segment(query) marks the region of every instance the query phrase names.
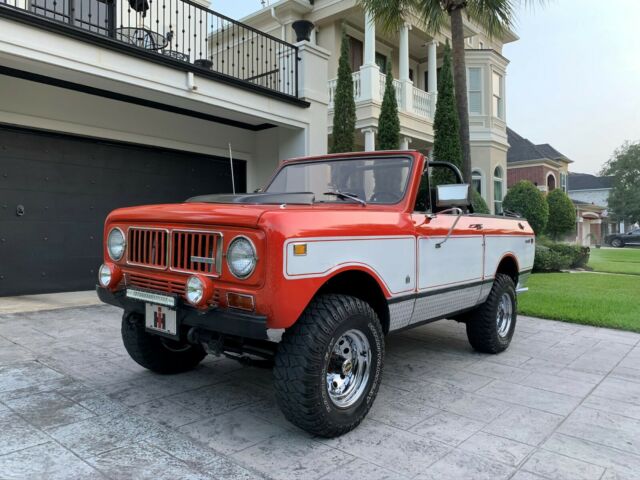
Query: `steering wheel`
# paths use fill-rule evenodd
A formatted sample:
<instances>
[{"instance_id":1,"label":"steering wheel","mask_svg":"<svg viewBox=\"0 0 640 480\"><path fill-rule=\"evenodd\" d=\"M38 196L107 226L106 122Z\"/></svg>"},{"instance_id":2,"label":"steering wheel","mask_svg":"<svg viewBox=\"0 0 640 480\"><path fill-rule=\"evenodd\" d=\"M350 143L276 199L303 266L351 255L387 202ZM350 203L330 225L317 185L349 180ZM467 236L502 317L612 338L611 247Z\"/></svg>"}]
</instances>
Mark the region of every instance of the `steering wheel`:
<instances>
[{"instance_id":1,"label":"steering wheel","mask_svg":"<svg viewBox=\"0 0 640 480\"><path fill-rule=\"evenodd\" d=\"M391 192L387 192L381 191L383 192L378 192L374 193L370 199L370 202L375 203L397 203L401 199L400 195Z\"/></svg>"}]
</instances>

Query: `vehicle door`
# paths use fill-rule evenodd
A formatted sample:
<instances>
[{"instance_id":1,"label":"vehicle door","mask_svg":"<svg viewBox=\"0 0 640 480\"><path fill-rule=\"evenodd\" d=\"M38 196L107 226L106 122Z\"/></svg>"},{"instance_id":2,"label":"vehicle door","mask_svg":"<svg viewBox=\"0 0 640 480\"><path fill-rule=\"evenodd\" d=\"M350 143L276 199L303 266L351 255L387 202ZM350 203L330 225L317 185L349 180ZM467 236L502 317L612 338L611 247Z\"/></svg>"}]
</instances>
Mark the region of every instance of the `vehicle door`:
<instances>
[{"instance_id":1,"label":"vehicle door","mask_svg":"<svg viewBox=\"0 0 640 480\"><path fill-rule=\"evenodd\" d=\"M476 305L481 293L483 277L484 241L482 219L464 214L457 208L434 213L430 205L433 201L430 194L429 199L416 202L416 211L412 215L417 241L416 255L417 271L416 299L412 319L412 323L438 318L468 309ZM423 212L419 211L420 207L430 210ZM427 192L430 190L422 187L421 191Z\"/></svg>"},{"instance_id":2,"label":"vehicle door","mask_svg":"<svg viewBox=\"0 0 640 480\"><path fill-rule=\"evenodd\" d=\"M637 229L630 232L628 241L625 242L627 243L636 245L640 244L640 229Z\"/></svg>"}]
</instances>

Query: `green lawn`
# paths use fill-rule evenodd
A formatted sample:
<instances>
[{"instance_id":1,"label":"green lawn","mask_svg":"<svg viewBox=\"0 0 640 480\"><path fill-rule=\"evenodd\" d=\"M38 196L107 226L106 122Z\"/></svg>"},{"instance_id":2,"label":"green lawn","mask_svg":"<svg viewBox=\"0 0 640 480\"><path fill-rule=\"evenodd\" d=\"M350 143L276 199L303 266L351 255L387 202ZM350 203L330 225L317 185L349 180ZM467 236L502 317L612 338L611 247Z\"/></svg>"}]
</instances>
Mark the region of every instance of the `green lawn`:
<instances>
[{"instance_id":1,"label":"green lawn","mask_svg":"<svg viewBox=\"0 0 640 480\"><path fill-rule=\"evenodd\" d=\"M529 291L519 295L519 314L604 327L640 332L640 276L622 275L612 275L593 273L548 273L546 274L533 274L528 283Z\"/></svg>"},{"instance_id":2,"label":"green lawn","mask_svg":"<svg viewBox=\"0 0 640 480\"><path fill-rule=\"evenodd\" d=\"M640 248L608 249L593 249L592 247L588 266L599 272L620 273L640 275Z\"/></svg>"}]
</instances>

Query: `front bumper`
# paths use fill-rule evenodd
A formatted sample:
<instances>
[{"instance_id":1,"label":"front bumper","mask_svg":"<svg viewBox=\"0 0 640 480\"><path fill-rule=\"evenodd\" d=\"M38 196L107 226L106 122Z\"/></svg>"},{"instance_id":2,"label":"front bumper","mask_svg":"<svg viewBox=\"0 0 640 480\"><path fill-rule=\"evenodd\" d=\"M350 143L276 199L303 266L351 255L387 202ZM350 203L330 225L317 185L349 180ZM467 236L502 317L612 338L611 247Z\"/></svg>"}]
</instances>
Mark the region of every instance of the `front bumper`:
<instances>
[{"instance_id":1,"label":"front bumper","mask_svg":"<svg viewBox=\"0 0 640 480\"><path fill-rule=\"evenodd\" d=\"M180 301L177 307L177 323L182 326L195 327L202 330L214 333L263 340L269 340L267 325L267 316L240 312L229 309L215 309L204 311L197 310ZM100 286L95 286L98 296L102 302L122 308L128 312L134 312L145 315L145 302L129 298L125 294L125 290L113 292Z\"/></svg>"}]
</instances>

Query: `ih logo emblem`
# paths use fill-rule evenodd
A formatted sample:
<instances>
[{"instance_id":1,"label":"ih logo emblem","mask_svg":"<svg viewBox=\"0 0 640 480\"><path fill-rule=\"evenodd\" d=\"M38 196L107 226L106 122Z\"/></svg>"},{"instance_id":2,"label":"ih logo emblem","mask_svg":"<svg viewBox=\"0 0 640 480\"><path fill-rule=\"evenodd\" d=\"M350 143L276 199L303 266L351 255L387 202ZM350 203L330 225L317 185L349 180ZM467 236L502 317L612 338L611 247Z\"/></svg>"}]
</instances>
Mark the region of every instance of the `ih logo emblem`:
<instances>
[{"instance_id":1,"label":"ih logo emblem","mask_svg":"<svg viewBox=\"0 0 640 480\"><path fill-rule=\"evenodd\" d=\"M154 312L154 328L165 330L165 323L166 315L162 312L162 308L158 306L157 312Z\"/></svg>"}]
</instances>

